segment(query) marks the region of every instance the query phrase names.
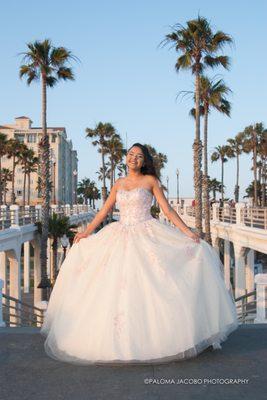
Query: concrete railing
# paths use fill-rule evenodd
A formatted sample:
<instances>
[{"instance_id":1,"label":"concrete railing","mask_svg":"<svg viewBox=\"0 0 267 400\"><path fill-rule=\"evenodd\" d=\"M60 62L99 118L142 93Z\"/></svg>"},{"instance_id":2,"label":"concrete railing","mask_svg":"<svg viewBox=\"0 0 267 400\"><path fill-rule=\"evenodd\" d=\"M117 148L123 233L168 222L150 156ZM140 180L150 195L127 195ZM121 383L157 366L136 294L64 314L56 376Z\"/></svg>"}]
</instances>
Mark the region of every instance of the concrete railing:
<instances>
[{"instance_id":1,"label":"concrete railing","mask_svg":"<svg viewBox=\"0 0 267 400\"><path fill-rule=\"evenodd\" d=\"M213 221L224 222L232 224L244 225L245 226L262 229L267 229L267 207L253 207L247 206L243 203L238 203L234 206L230 206L226 203L222 208L216 202L212 207L210 214L210 219ZM195 208L191 206L186 206L182 207L179 205L175 206L177 213L184 216L195 217ZM205 211L203 208L203 219L205 216Z\"/></svg>"},{"instance_id":2,"label":"concrete railing","mask_svg":"<svg viewBox=\"0 0 267 400\"><path fill-rule=\"evenodd\" d=\"M26 206L24 207L16 205L7 206L3 204L0 208L0 230L6 229L12 227L17 227L35 223L36 222L41 220L42 209L42 205L30 206ZM69 203L65 205L51 205L50 212L64 215L68 216L77 215L90 212L95 212L95 210L88 205L79 204L70 206Z\"/></svg>"}]
</instances>

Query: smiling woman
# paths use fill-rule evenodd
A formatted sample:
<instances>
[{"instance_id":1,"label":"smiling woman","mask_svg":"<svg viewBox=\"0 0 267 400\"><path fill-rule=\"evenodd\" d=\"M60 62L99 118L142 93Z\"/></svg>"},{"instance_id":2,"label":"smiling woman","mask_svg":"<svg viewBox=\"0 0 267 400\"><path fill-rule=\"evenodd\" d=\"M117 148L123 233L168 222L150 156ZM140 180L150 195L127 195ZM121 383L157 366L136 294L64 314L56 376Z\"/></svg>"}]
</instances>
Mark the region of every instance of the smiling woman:
<instances>
[{"instance_id":1,"label":"smiling woman","mask_svg":"<svg viewBox=\"0 0 267 400\"><path fill-rule=\"evenodd\" d=\"M235 304L225 285L221 268L221 262L215 250L207 243L190 230L168 203L156 174L153 159L146 147L136 142L128 151L126 159L128 170L127 176L116 181L105 204L84 232L76 235L74 243L63 263L51 295L41 334L46 335L45 348L48 355L59 360L80 364L112 364L161 363L194 357L211 345L214 350L220 348L220 344L238 325ZM166 216L172 221L175 226L166 225L153 218L150 212L154 195ZM96 228L106 216L116 202L120 208L120 220L109 224L93 235Z\"/></svg>"}]
</instances>

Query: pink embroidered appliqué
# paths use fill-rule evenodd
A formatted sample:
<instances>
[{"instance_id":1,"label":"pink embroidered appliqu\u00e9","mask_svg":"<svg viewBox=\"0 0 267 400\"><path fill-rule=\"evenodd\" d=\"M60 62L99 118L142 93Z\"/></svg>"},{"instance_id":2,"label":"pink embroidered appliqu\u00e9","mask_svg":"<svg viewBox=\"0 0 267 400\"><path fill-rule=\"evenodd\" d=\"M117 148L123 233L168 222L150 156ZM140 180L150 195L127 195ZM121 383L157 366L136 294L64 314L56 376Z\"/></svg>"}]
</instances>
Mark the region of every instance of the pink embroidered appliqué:
<instances>
[{"instance_id":1,"label":"pink embroidered appliqu\u00e9","mask_svg":"<svg viewBox=\"0 0 267 400\"><path fill-rule=\"evenodd\" d=\"M188 245L189 246L186 246L185 250L186 254L189 258L193 258L195 256L195 252L193 247Z\"/></svg>"},{"instance_id":2,"label":"pink embroidered appliqu\u00e9","mask_svg":"<svg viewBox=\"0 0 267 400\"><path fill-rule=\"evenodd\" d=\"M123 330L124 326L125 323L124 318L125 315L123 311L121 311L114 316L113 321L114 327L117 335L120 336Z\"/></svg>"}]
</instances>

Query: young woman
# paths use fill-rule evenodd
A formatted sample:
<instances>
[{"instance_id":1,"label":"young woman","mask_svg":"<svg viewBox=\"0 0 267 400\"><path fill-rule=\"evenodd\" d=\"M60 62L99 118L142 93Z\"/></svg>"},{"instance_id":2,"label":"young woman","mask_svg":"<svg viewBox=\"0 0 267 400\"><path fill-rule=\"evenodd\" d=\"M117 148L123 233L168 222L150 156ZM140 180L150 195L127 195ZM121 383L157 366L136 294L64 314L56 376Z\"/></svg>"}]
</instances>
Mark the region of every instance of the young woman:
<instances>
[{"instance_id":1,"label":"young woman","mask_svg":"<svg viewBox=\"0 0 267 400\"><path fill-rule=\"evenodd\" d=\"M48 355L59 360L81 364L101 363L159 363L194 357L209 346L213 349L221 348L220 344L238 325L236 310L232 295L227 289L224 282L221 262L215 250L188 227L168 203L156 174L152 158L145 146L136 142L128 151L126 159L128 170L127 176L116 181L106 202L83 233L77 233L74 243L62 265L50 298L41 334L46 335L45 348ZM150 210L154 195L164 213L175 226L163 224L151 216ZM116 202L120 210L120 220L109 224L96 233L92 233L106 217Z\"/></svg>"}]
</instances>

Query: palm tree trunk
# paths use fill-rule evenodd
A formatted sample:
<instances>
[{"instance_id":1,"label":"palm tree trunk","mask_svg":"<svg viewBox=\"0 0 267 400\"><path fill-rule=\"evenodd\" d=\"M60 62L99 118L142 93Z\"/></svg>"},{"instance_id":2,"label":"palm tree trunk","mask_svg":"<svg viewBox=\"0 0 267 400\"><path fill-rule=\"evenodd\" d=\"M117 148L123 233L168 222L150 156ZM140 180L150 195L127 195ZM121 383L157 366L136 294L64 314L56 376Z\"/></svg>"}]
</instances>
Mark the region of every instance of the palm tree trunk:
<instances>
[{"instance_id":1,"label":"palm tree trunk","mask_svg":"<svg viewBox=\"0 0 267 400\"><path fill-rule=\"evenodd\" d=\"M221 185L222 183L221 192L221 199L223 203L224 201L224 162L222 157L221 160L222 165L221 170Z\"/></svg>"},{"instance_id":2,"label":"palm tree trunk","mask_svg":"<svg viewBox=\"0 0 267 400\"><path fill-rule=\"evenodd\" d=\"M197 71L195 81L195 140L193 145L194 159L194 180L195 202L195 223L196 229L198 234L202 236L202 182L201 163L202 147L200 137L200 75Z\"/></svg>"},{"instance_id":3,"label":"palm tree trunk","mask_svg":"<svg viewBox=\"0 0 267 400\"><path fill-rule=\"evenodd\" d=\"M28 173L28 205L30 205L30 173Z\"/></svg>"},{"instance_id":4,"label":"palm tree trunk","mask_svg":"<svg viewBox=\"0 0 267 400\"><path fill-rule=\"evenodd\" d=\"M263 161L263 165L262 178L262 204L264 208L266 205L266 160L264 157Z\"/></svg>"},{"instance_id":5,"label":"palm tree trunk","mask_svg":"<svg viewBox=\"0 0 267 400\"><path fill-rule=\"evenodd\" d=\"M258 201L257 184L257 134L254 128L253 131L253 165L254 183L254 206L256 206L258 205Z\"/></svg>"},{"instance_id":6,"label":"palm tree trunk","mask_svg":"<svg viewBox=\"0 0 267 400\"><path fill-rule=\"evenodd\" d=\"M105 162L104 153L103 144L102 147L101 151L102 161L103 176L103 180L102 197L102 203L104 204L106 200L107 196L106 181L106 175Z\"/></svg>"},{"instance_id":7,"label":"palm tree trunk","mask_svg":"<svg viewBox=\"0 0 267 400\"><path fill-rule=\"evenodd\" d=\"M24 165L25 168L23 180L23 205L25 208L26 198L26 174L27 176L26 171L26 165Z\"/></svg>"},{"instance_id":8,"label":"palm tree trunk","mask_svg":"<svg viewBox=\"0 0 267 400\"><path fill-rule=\"evenodd\" d=\"M2 171L1 156L0 159L0 207L3 203L3 188L2 175Z\"/></svg>"},{"instance_id":9,"label":"palm tree trunk","mask_svg":"<svg viewBox=\"0 0 267 400\"><path fill-rule=\"evenodd\" d=\"M237 166L236 181L236 186L235 197L235 201L236 203L239 202L239 155L237 152L236 158L237 162Z\"/></svg>"},{"instance_id":10,"label":"palm tree trunk","mask_svg":"<svg viewBox=\"0 0 267 400\"><path fill-rule=\"evenodd\" d=\"M11 203L14 204L15 204L15 194L14 189L15 173L15 156L13 156L13 161L12 176L12 184Z\"/></svg>"},{"instance_id":11,"label":"palm tree trunk","mask_svg":"<svg viewBox=\"0 0 267 400\"><path fill-rule=\"evenodd\" d=\"M207 154L208 144L208 108L206 105L204 115L204 144L203 142L204 148L204 196L205 218L205 240L210 244L212 244L211 238L210 225L210 206L209 195L208 174L208 158Z\"/></svg>"},{"instance_id":12,"label":"palm tree trunk","mask_svg":"<svg viewBox=\"0 0 267 400\"><path fill-rule=\"evenodd\" d=\"M5 181L3 185L4 191L4 203L6 206L7 202L7 198L6 200L7 192L6 188L7 182Z\"/></svg>"},{"instance_id":13,"label":"palm tree trunk","mask_svg":"<svg viewBox=\"0 0 267 400\"><path fill-rule=\"evenodd\" d=\"M47 288L51 287L51 284L48 278L47 273L47 252L48 230L49 217L50 201L50 168L49 139L47 133L47 96L46 77L43 73L42 78L42 137L41 156L42 164L41 162L42 178L42 230L40 252L41 274L41 281L37 288L42 288L42 300L47 300Z\"/></svg>"},{"instance_id":14,"label":"palm tree trunk","mask_svg":"<svg viewBox=\"0 0 267 400\"><path fill-rule=\"evenodd\" d=\"M57 269L58 259L57 261L58 255L58 241L56 237L54 237L53 240L52 248L53 254L53 282L55 283L57 275Z\"/></svg>"}]
</instances>

